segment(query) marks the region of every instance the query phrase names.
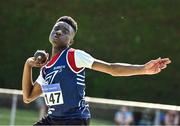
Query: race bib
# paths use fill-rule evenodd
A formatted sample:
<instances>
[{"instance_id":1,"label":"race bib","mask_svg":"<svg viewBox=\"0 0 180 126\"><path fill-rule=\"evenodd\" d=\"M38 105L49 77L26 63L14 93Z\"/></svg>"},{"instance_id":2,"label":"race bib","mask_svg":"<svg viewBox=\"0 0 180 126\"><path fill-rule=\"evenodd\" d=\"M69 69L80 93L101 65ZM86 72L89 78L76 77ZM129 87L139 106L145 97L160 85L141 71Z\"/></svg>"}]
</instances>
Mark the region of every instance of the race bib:
<instances>
[{"instance_id":1,"label":"race bib","mask_svg":"<svg viewBox=\"0 0 180 126\"><path fill-rule=\"evenodd\" d=\"M59 83L55 83L57 84L42 85L42 89L44 97L46 104L47 105L51 105L49 106L53 105L57 105L62 104L64 103L62 93L62 91Z\"/></svg>"}]
</instances>

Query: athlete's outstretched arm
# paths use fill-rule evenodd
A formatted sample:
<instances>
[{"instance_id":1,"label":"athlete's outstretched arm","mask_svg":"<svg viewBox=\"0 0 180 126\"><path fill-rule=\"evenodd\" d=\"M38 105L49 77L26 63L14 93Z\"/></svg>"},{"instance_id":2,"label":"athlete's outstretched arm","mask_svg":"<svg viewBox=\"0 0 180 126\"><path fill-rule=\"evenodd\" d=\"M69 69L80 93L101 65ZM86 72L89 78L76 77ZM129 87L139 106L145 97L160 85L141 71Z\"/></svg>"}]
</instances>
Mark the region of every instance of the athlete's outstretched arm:
<instances>
[{"instance_id":1,"label":"athlete's outstretched arm","mask_svg":"<svg viewBox=\"0 0 180 126\"><path fill-rule=\"evenodd\" d=\"M23 100L25 103L29 103L34 100L43 93L42 92L40 85L37 82L33 83L32 76L32 68L35 67L40 67L43 65L37 64L37 62L33 59L35 58L31 57L29 58L28 58L26 62L25 62L23 74L22 81L22 86L23 96Z\"/></svg>"},{"instance_id":2,"label":"athlete's outstretched arm","mask_svg":"<svg viewBox=\"0 0 180 126\"><path fill-rule=\"evenodd\" d=\"M97 60L97 58L92 65L92 69L98 71L110 74L113 76L124 76L141 75L150 75L159 73L163 69L167 67L167 65L171 63L171 60L168 58L162 58L164 59L159 58L155 60L152 60L143 65L137 65L121 63L108 63L101 60Z\"/></svg>"}]
</instances>

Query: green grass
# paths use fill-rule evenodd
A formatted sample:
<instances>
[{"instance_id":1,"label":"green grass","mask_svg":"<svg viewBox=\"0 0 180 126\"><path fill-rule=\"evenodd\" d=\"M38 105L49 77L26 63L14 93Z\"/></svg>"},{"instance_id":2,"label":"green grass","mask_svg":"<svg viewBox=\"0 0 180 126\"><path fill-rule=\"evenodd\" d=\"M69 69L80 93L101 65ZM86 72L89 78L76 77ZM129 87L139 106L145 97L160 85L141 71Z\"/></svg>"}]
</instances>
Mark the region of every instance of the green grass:
<instances>
[{"instance_id":1,"label":"green grass","mask_svg":"<svg viewBox=\"0 0 180 126\"><path fill-rule=\"evenodd\" d=\"M16 116L15 125L31 125L38 120L38 112L34 110L22 110L18 109L16 112ZM9 125L10 119L10 112L11 110L7 108L0 108L0 125ZM113 123L109 121L105 120L97 119L91 119L91 125L112 125Z\"/></svg>"},{"instance_id":2,"label":"green grass","mask_svg":"<svg viewBox=\"0 0 180 126\"><path fill-rule=\"evenodd\" d=\"M91 119L90 125L114 125L113 122L107 121L108 120L98 119Z\"/></svg>"},{"instance_id":3,"label":"green grass","mask_svg":"<svg viewBox=\"0 0 180 126\"><path fill-rule=\"evenodd\" d=\"M15 124L17 125L21 125L19 124L24 125L33 124L33 122L35 122L38 118L38 112L37 112L33 110L29 111L31 110L18 110L16 111L16 115ZM5 108L1 108L0 111L0 125L8 125L10 121L10 109Z\"/></svg>"}]
</instances>

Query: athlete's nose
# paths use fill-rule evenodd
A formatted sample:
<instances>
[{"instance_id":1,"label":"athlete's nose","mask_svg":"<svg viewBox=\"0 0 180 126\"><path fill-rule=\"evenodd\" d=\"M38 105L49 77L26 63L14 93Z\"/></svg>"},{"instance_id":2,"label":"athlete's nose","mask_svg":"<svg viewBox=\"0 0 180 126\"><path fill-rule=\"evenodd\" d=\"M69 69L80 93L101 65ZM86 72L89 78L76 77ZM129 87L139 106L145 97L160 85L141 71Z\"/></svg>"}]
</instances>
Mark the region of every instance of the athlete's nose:
<instances>
[{"instance_id":1,"label":"athlete's nose","mask_svg":"<svg viewBox=\"0 0 180 126\"><path fill-rule=\"evenodd\" d=\"M60 30L59 29L56 33L56 35L62 35L62 31Z\"/></svg>"}]
</instances>

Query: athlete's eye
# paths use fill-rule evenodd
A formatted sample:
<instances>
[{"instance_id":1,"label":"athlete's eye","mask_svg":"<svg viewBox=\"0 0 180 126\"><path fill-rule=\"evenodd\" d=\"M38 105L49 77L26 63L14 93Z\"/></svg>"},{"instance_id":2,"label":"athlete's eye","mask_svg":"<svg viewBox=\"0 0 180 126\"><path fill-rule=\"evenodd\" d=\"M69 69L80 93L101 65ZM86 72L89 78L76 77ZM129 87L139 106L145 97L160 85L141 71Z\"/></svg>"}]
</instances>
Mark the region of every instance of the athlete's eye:
<instances>
[{"instance_id":1,"label":"athlete's eye","mask_svg":"<svg viewBox=\"0 0 180 126\"><path fill-rule=\"evenodd\" d=\"M55 28L54 26L54 31L57 31L61 28L57 26Z\"/></svg>"},{"instance_id":2,"label":"athlete's eye","mask_svg":"<svg viewBox=\"0 0 180 126\"><path fill-rule=\"evenodd\" d=\"M62 32L65 34L68 34L70 32L68 30L64 28L63 30L62 28Z\"/></svg>"}]
</instances>

